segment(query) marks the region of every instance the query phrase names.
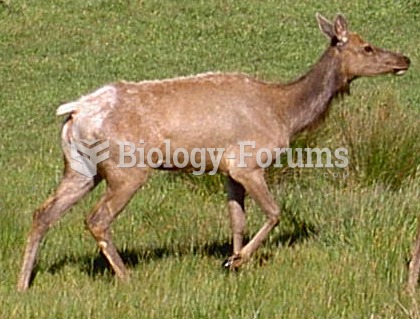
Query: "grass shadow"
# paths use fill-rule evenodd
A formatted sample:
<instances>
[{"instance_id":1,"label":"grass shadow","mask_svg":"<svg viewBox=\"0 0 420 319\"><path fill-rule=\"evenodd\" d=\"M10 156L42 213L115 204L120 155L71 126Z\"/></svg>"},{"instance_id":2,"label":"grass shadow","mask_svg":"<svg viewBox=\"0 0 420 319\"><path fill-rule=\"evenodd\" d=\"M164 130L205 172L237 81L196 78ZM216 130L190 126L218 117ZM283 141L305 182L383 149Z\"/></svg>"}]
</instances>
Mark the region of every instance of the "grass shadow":
<instances>
[{"instance_id":1,"label":"grass shadow","mask_svg":"<svg viewBox=\"0 0 420 319\"><path fill-rule=\"evenodd\" d=\"M285 232L279 234L273 241L279 245L291 247L317 236L318 230L314 224L299 220L299 219L293 216L291 220L292 226L292 230Z\"/></svg>"},{"instance_id":2,"label":"grass shadow","mask_svg":"<svg viewBox=\"0 0 420 319\"><path fill-rule=\"evenodd\" d=\"M48 272L54 274L60 272L66 265L78 265L81 271L94 278L98 276L102 276L108 273L114 273L105 256L99 250L99 254L87 254L80 256L71 256L67 255L47 269ZM141 262L147 262L151 260L161 259L171 254L170 249L163 247L158 247L154 249L144 249L140 250L134 249L129 249L118 251L125 265L129 268L134 268Z\"/></svg>"},{"instance_id":3,"label":"grass shadow","mask_svg":"<svg viewBox=\"0 0 420 319\"><path fill-rule=\"evenodd\" d=\"M190 254L208 256L223 259L229 257L233 249L229 239L222 241L207 242L202 244L198 243L192 247L190 245L184 247L178 246L170 246L166 245L150 248L146 247L121 250L119 253L125 264L128 268L136 268L139 264L174 256L184 256ZM98 255L91 254L87 254L80 256L65 256L46 270L53 274L57 273L67 265L78 265L82 272L93 278L109 274L113 274L113 271L103 254L100 251ZM276 247L283 246L291 247L312 237L317 234L315 226L301 221L297 217L290 218L292 225L291 230L285 233L281 233L266 244L273 249ZM266 261L270 260L272 254L264 254L260 259ZM250 238L245 238L244 243L248 242Z\"/></svg>"},{"instance_id":4,"label":"grass shadow","mask_svg":"<svg viewBox=\"0 0 420 319\"><path fill-rule=\"evenodd\" d=\"M230 239L226 238L218 240L190 245L175 245L165 244L161 246L151 247L143 247L120 250L119 253L125 265L129 268L136 268L139 264L174 256L180 257L191 254L212 257L221 259L221 261L231 255L233 248ZM309 239L317 235L318 231L314 224L305 221L300 218L298 214L294 214L289 207L283 205L282 210L286 218L283 222L286 226L287 231L281 231L277 236L273 236L267 243L270 253L260 254L258 259L264 263L272 258L272 253L276 248L284 246L288 247L292 247ZM98 254L87 254L80 256L65 256L60 260L51 266L47 271L53 274L58 272L67 265L78 265L81 271L93 278L114 273L106 258L100 251ZM243 238L245 244L251 239L248 235Z\"/></svg>"},{"instance_id":5,"label":"grass shadow","mask_svg":"<svg viewBox=\"0 0 420 319\"><path fill-rule=\"evenodd\" d=\"M233 248L227 239L226 242L215 241L191 246L171 246L165 245L153 248L131 249L127 249L120 251L120 255L123 260L125 265L129 268L136 268L138 264L175 256L179 257L189 255L198 255L209 256L217 258L224 258L230 255ZM91 256L84 261L83 271L93 277L104 274L108 271L113 272L113 271L103 254L99 252L99 255L92 260Z\"/></svg>"},{"instance_id":6,"label":"grass shadow","mask_svg":"<svg viewBox=\"0 0 420 319\"><path fill-rule=\"evenodd\" d=\"M191 254L214 256L220 258L229 254L232 249L231 245L227 243L213 242L186 248L187 247L175 247L163 246L151 248L144 247L139 249L127 249L119 251L119 253L125 265L129 268L135 268L141 263L146 263L153 260L157 260L172 256L181 256ZM67 255L49 267L47 271L52 274L59 273L66 265L78 265L81 271L93 278L100 276L103 276L109 273L113 274L113 271L106 258L100 251L97 255L91 254L87 254L80 256L73 256Z\"/></svg>"}]
</instances>

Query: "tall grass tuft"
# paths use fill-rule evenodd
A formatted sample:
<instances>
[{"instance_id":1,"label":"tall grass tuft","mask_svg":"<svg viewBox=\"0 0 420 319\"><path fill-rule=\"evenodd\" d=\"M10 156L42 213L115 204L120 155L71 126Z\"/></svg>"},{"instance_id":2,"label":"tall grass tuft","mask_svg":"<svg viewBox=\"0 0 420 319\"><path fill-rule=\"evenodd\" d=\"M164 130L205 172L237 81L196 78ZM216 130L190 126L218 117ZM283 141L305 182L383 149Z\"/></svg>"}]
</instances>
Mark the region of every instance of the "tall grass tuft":
<instances>
[{"instance_id":1,"label":"tall grass tuft","mask_svg":"<svg viewBox=\"0 0 420 319\"><path fill-rule=\"evenodd\" d=\"M350 169L351 177L364 185L382 184L385 188L397 189L418 177L420 165L420 141L418 137L420 132L417 115L414 111L401 106L392 94L383 94L373 99L368 96L363 96L350 104L343 101L335 114L335 123L340 133L341 144L349 150Z\"/></svg>"}]
</instances>

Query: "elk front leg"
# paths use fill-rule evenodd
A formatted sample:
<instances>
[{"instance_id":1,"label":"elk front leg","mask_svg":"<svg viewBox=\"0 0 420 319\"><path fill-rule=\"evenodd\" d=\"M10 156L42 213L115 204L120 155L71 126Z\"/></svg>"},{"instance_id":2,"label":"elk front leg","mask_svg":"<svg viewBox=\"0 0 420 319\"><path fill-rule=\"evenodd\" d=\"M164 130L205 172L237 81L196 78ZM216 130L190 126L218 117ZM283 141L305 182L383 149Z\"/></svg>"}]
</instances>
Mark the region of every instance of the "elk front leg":
<instances>
[{"instance_id":1,"label":"elk front leg","mask_svg":"<svg viewBox=\"0 0 420 319\"><path fill-rule=\"evenodd\" d=\"M262 227L246 246L241 249L238 254L231 256L225 266L234 269L239 267L243 262L248 261L250 257L258 248L267 237L271 230L278 224L280 212L278 207L271 195L266 184L264 177L264 171L261 169L257 169L251 172L243 171L234 177L237 182L243 185L243 186L248 193L258 204L266 215L266 221Z\"/></svg>"}]
</instances>

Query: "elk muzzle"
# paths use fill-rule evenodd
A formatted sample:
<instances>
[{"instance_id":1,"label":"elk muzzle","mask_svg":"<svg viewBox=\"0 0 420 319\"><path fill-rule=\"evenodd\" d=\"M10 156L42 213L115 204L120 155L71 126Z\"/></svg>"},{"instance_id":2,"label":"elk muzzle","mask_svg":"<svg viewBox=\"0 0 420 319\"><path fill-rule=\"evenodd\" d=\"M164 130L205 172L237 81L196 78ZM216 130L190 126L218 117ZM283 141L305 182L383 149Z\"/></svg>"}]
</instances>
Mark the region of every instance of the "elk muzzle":
<instances>
[{"instance_id":1,"label":"elk muzzle","mask_svg":"<svg viewBox=\"0 0 420 319\"><path fill-rule=\"evenodd\" d=\"M399 64L395 67L394 68L394 74L397 75L403 75L408 69L411 63L410 59L406 56L401 56Z\"/></svg>"}]
</instances>

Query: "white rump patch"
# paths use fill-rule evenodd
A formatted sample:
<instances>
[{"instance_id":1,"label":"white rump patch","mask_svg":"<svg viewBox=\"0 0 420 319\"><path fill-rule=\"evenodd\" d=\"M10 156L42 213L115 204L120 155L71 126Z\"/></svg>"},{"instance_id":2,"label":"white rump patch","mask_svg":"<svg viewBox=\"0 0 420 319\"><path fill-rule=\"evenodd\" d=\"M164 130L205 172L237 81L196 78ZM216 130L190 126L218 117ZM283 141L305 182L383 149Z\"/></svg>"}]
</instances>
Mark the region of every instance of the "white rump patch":
<instances>
[{"instance_id":1,"label":"white rump patch","mask_svg":"<svg viewBox=\"0 0 420 319\"><path fill-rule=\"evenodd\" d=\"M62 105L57 109L56 114L58 116L67 114L78 111L83 108L87 108L89 109L96 108L102 105L107 104L114 105L116 101L116 87L108 85L88 95L82 97L78 100L74 102L67 103Z\"/></svg>"}]
</instances>

